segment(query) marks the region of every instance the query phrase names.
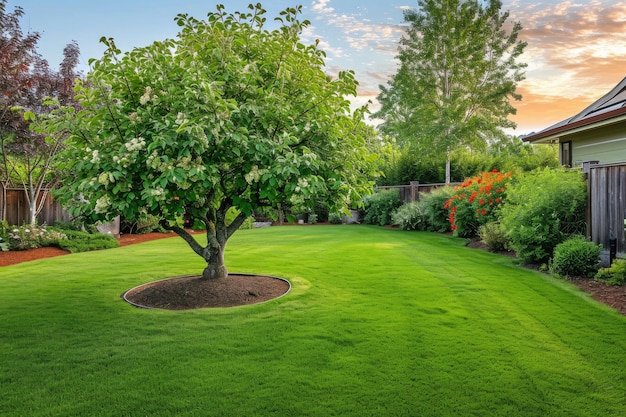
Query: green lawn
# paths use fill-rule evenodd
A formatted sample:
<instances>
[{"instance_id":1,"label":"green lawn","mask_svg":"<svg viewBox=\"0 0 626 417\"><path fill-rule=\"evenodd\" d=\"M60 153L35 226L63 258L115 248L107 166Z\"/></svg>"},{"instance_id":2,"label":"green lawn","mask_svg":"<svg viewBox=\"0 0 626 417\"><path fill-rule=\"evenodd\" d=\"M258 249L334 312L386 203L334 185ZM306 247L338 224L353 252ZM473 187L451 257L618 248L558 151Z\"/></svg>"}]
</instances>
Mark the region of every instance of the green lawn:
<instances>
[{"instance_id":1,"label":"green lawn","mask_svg":"<svg viewBox=\"0 0 626 417\"><path fill-rule=\"evenodd\" d=\"M623 416L626 409L626 318L598 303L568 283L515 266L510 259L465 247L462 240L437 234L399 231L367 226L318 226L314 227L277 227L237 232L228 245L226 261L231 272L271 274L289 279L294 287L288 295L267 303L228 309L209 309L179 312L137 309L120 300L120 294L131 287L156 279L201 272L204 264L179 237L97 252L82 253L0 268L0 416L539 416Z\"/></svg>"}]
</instances>

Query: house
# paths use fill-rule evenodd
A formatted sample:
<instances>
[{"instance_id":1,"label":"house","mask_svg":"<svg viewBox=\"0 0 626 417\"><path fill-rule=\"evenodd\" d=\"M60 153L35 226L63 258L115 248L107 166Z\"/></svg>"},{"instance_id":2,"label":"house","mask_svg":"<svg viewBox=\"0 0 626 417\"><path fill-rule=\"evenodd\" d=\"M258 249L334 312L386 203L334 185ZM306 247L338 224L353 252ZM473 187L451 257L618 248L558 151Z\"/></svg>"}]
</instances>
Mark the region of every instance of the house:
<instances>
[{"instance_id":1,"label":"house","mask_svg":"<svg viewBox=\"0 0 626 417\"><path fill-rule=\"evenodd\" d=\"M533 144L550 143L558 143L560 148L560 161L562 165L574 168L582 167L582 171L586 173L588 188L587 235L595 243L602 244L604 248L601 257L603 266L608 266L614 256L626 256L626 77L609 92L576 115L538 132L526 136L522 139Z\"/></svg>"},{"instance_id":2,"label":"house","mask_svg":"<svg viewBox=\"0 0 626 417\"><path fill-rule=\"evenodd\" d=\"M537 133L533 133L522 138L525 141L533 144L548 143L558 143L560 148L560 160L562 165L572 167L581 167L587 162L593 161L597 163L606 164L626 161L626 77L609 92L579 113L547 128Z\"/></svg>"}]
</instances>

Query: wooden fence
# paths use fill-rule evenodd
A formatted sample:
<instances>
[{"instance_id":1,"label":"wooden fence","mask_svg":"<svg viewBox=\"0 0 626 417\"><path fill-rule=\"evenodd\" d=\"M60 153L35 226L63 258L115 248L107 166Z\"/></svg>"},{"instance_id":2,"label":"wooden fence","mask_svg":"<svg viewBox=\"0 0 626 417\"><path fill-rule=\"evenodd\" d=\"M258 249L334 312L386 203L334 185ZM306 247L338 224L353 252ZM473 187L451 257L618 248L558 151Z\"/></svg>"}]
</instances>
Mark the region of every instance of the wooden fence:
<instances>
[{"instance_id":1,"label":"wooden fence","mask_svg":"<svg viewBox=\"0 0 626 417\"><path fill-rule=\"evenodd\" d=\"M21 225L30 221L28 204L25 192L22 188L6 188L0 183L0 214L2 213L2 209L6 209L6 219L9 225ZM52 196L48 192L46 196L43 207L37 217L38 224L44 224L51 225L58 221L70 221L70 215L64 210L60 204L53 200ZM43 192L39 195L42 197Z\"/></svg>"},{"instance_id":2,"label":"wooden fence","mask_svg":"<svg viewBox=\"0 0 626 417\"><path fill-rule=\"evenodd\" d=\"M434 189L442 187L447 185L444 183L421 184L417 181L413 181L408 185L379 186L376 187L376 190L380 190L397 189L399 192L401 200L405 202L412 202L419 201L419 193L429 193ZM448 185L454 186L459 185L462 183L452 183Z\"/></svg>"},{"instance_id":3,"label":"wooden fence","mask_svg":"<svg viewBox=\"0 0 626 417\"><path fill-rule=\"evenodd\" d=\"M616 239L616 253L623 255L626 251L625 233L626 203L626 164L608 164L604 165L592 165L587 168L588 200L588 213L587 217L588 229L591 239L595 243L602 244L607 253L610 248L610 239Z\"/></svg>"}]
</instances>

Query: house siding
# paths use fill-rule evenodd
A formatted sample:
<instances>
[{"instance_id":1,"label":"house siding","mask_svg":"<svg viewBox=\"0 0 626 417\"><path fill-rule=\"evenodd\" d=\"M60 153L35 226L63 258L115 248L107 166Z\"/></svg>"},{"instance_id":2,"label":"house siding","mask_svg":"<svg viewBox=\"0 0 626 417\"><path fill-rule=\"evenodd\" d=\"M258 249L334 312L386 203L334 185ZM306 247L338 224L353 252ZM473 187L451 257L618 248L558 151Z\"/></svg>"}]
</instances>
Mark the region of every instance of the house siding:
<instances>
[{"instance_id":1,"label":"house siding","mask_svg":"<svg viewBox=\"0 0 626 417\"><path fill-rule=\"evenodd\" d=\"M601 128L573 134L567 136L567 140L571 140L572 144L572 161L574 167L581 167L583 162L592 160L597 161L603 164L607 164L626 161L626 130L623 124L616 124Z\"/></svg>"}]
</instances>

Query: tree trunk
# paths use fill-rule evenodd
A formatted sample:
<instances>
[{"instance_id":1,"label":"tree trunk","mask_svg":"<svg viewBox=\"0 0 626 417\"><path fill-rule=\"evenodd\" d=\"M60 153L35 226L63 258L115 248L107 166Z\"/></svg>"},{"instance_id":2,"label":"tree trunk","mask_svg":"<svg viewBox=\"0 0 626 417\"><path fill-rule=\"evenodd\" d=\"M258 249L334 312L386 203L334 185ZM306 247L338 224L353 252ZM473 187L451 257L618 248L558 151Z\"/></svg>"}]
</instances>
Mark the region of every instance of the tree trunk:
<instances>
[{"instance_id":1,"label":"tree trunk","mask_svg":"<svg viewBox=\"0 0 626 417\"><path fill-rule=\"evenodd\" d=\"M447 154L445 172L445 184L448 185L451 183L451 161L450 152L448 149Z\"/></svg>"},{"instance_id":2,"label":"tree trunk","mask_svg":"<svg viewBox=\"0 0 626 417\"><path fill-rule=\"evenodd\" d=\"M220 245L217 247L208 245L205 249L208 253L208 259L204 258L207 260L207 267L203 271L202 278L208 280L216 280L220 279L227 278L228 274L228 271L224 263L224 247Z\"/></svg>"}]
</instances>

